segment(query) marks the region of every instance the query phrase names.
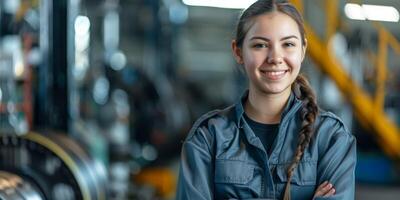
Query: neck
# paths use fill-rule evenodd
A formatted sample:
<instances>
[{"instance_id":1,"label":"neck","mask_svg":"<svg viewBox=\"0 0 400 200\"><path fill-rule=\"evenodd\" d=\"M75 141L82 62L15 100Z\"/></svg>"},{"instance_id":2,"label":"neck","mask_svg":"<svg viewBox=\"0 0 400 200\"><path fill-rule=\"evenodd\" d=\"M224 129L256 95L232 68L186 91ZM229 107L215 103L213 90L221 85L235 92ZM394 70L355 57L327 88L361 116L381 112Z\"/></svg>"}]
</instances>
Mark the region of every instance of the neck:
<instances>
[{"instance_id":1,"label":"neck","mask_svg":"<svg viewBox=\"0 0 400 200\"><path fill-rule=\"evenodd\" d=\"M245 111L248 116L252 119L258 122L266 124L275 124L280 123L282 113L286 105L290 95L290 89L288 92L284 92L279 94L267 94L257 91L253 90L249 90L248 98L245 104Z\"/></svg>"}]
</instances>

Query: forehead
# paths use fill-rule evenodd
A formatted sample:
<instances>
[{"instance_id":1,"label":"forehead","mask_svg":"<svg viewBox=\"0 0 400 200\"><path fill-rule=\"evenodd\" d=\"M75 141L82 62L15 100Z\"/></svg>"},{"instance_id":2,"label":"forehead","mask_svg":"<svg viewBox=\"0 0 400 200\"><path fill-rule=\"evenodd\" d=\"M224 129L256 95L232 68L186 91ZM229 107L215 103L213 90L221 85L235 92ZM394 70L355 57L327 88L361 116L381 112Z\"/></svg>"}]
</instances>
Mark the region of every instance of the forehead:
<instances>
[{"instance_id":1,"label":"forehead","mask_svg":"<svg viewBox=\"0 0 400 200\"><path fill-rule=\"evenodd\" d=\"M252 22L251 27L245 37L251 37L257 35L257 36L280 37L285 37L289 35L294 35L300 37L300 31L298 25L295 20L291 18L291 17L284 13L275 11L275 12L268 13L255 17Z\"/></svg>"}]
</instances>

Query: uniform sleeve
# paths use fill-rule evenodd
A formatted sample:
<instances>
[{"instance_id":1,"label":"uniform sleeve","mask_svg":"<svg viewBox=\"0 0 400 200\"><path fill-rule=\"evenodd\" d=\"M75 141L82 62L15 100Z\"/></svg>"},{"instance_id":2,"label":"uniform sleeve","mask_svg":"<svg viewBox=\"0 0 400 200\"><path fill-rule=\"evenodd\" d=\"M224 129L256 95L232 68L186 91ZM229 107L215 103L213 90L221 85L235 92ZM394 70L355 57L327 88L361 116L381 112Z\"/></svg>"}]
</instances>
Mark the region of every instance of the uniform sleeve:
<instances>
[{"instance_id":1,"label":"uniform sleeve","mask_svg":"<svg viewBox=\"0 0 400 200\"><path fill-rule=\"evenodd\" d=\"M204 200L213 199L213 177L214 167L211 151L211 146L209 135L210 134L206 135L206 131L200 130L202 129L197 129L193 134L189 134L188 139L183 143L181 155L180 166L176 198L178 200L190 200L188 199Z\"/></svg>"},{"instance_id":2,"label":"uniform sleeve","mask_svg":"<svg viewBox=\"0 0 400 200\"><path fill-rule=\"evenodd\" d=\"M348 132L340 122L340 126L326 144L328 146L323 153L319 159L318 166L318 185L325 181L332 183L336 191L336 192L333 196L329 197L322 198L322 197L315 198L316 200L320 199L341 200L353 200L355 197L355 177L356 155L356 140L353 135Z\"/></svg>"}]
</instances>

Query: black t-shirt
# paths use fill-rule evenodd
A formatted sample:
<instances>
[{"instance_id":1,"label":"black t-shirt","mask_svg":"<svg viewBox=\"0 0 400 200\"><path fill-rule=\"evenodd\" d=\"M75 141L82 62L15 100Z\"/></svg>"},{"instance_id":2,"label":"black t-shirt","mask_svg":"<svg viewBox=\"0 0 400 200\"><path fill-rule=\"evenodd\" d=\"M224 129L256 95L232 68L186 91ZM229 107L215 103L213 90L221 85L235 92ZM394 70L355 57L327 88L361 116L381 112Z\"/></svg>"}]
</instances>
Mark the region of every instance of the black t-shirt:
<instances>
[{"instance_id":1,"label":"black t-shirt","mask_svg":"<svg viewBox=\"0 0 400 200\"><path fill-rule=\"evenodd\" d=\"M268 155L270 155L272 146L278 133L280 124L266 124L257 122L251 119L245 114L244 115L245 119L248 124L255 134L261 141Z\"/></svg>"}]
</instances>

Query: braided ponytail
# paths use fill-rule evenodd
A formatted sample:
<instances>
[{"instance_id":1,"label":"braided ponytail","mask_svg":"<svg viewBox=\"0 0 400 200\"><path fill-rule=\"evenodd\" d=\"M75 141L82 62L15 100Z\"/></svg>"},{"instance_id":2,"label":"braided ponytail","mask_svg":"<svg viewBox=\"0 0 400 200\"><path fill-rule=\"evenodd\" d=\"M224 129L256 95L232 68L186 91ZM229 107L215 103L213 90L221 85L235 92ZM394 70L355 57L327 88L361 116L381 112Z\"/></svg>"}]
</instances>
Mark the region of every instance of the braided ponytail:
<instances>
[{"instance_id":1,"label":"braided ponytail","mask_svg":"<svg viewBox=\"0 0 400 200\"><path fill-rule=\"evenodd\" d=\"M300 130L298 144L293 160L289 166L287 170L287 181L283 200L290 200L290 184L293 174L294 170L298 165L303 155L305 150L308 146L312 137L313 133L313 124L315 120L318 113L318 108L315 95L306 78L299 74L292 86L292 89L296 97L302 101L301 118L302 116L302 126Z\"/></svg>"}]
</instances>

